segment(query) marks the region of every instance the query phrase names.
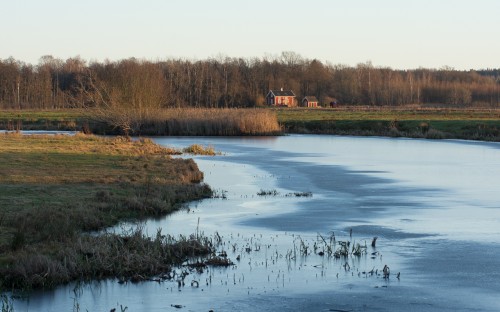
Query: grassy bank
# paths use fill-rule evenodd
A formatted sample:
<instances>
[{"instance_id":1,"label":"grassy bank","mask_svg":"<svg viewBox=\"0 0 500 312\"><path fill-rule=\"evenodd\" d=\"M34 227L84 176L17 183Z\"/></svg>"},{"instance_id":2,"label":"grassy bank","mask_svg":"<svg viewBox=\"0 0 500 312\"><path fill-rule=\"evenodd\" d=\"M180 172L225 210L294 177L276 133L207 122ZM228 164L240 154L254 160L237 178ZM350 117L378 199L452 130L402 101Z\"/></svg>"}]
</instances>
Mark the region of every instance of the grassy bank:
<instances>
[{"instance_id":1,"label":"grassy bank","mask_svg":"<svg viewBox=\"0 0 500 312\"><path fill-rule=\"evenodd\" d=\"M500 109L453 109L413 108L409 107L403 108L342 107L333 109L283 109L277 110L278 119L287 133L308 133L369 136L371 135L382 136L425 138L436 139L450 138L491 141L500 141Z\"/></svg>"},{"instance_id":2,"label":"grassy bank","mask_svg":"<svg viewBox=\"0 0 500 312\"><path fill-rule=\"evenodd\" d=\"M151 111L140 114L132 112L122 116L123 120L117 120L118 115L108 111L94 112L73 110L69 111L8 111L0 112L0 129L20 130L85 130L100 134L112 134L122 133L120 126L114 128L113 124L126 124L131 134L156 135L266 135L279 134L283 131L290 133L316 133L320 134L396 136L434 139L449 138L494 141L500 141L500 109L424 108L416 106L396 107L366 107L357 106L329 109L305 109L301 108L289 109L175 109Z\"/></svg>"},{"instance_id":3,"label":"grassy bank","mask_svg":"<svg viewBox=\"0 0 500 312\"><path fill-rule=\"evenodd\" d=\"M166 109L117 111L113 110L78 110L56 111L0 111L0 129L9 130L73 130L89 132L96 134L122 134L126 132L131 135L161 135L184 136L234 136L257 135L272 135L281 134L281 130L275 113L264 109L206 109L202 108L196 109Z\"/></svg>"},{"instance_id":4,"label":"grassy bank","mask_svg":"<svg viewBox=\"0 0 500 312\"><path fill-rule=\"evenodd\" d=\"M170 156L180 151L161 147L148 140L133 141L120 137L111 139L80 135L73 136L24 136L16 134L0 134L0 289L49 287L74 280L98 279L112 276L125 279L144 277L168 271L170 266L189 256L210 253L208 242L202 239L186 238L179 240L159 234L155 239L146 238L142 233L132 233L127 236L112 235L90 236L83 233L99 230L116 224L121 221L164 215L178 209L185 202L210 196L212 190L200 183L204 176L192 159L175 159Z\"/></svg>"},{"instance_id":5,"label":"grassy bank","mask_svg":"<svg viewBox=\"0 0 500 312\"><path fill-rule=\"evenodd\" d=\"M82 130L84 126L88 125L90 121L84 110L8 110L0 111L0 129L13 131L18 130L41 130L45 131L50 130L73 131Z\"/></svg>"}]
</instances>

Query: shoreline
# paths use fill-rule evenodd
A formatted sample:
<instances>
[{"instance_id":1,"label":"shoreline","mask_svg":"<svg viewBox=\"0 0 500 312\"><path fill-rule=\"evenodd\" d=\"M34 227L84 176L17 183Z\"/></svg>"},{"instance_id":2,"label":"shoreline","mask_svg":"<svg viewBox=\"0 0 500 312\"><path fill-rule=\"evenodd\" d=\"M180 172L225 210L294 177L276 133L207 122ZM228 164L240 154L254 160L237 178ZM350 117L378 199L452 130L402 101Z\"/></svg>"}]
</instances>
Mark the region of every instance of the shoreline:
<instances>
[{"instance_id":1,"label":"shoreline","mask_svg":"<svg viewBox=\"0 0 500 312\"><path fill-rule=\"evenodd\" d=\"M276 115L281 131L277 132L275 127L269 127L270 132L263 131L260 124L253 131L251 122L240 130L222 128L218 120L208 121L205 125L201 125L199 120L175 122L170 125L160 125L158 120L144 121L144 125L139 127L137 131L129 134L136 136L271 136L287 134L324 134L358 136L372 136L438 139L457 139L500 142L500 109L437 108L357 107L340 107L331 109L320 108L316 109L293 108L277 109L262 109L257 111L264 116L270 116L266 112ZM92 119L88 112L81 110L68 111L0 111L0 130L19 131L76 131L101 135L121 135L123 131L104 122ZM234 115L237 111L246 122L253 112L251 108L237 110L220 110L222 117L225 113ZM207 132L210 127L217 129ZM212 127L211 122L216 122Z\"/></svg>"},{"instance_id":2,"label":"shoreline","mask_svg":"<svg viewBox=\"0 0 500 312\"><path fill-rule=\"evenodd\" d=\"M213 309L219 311L246 310L257 307L263 311L272 311L280 307L296 311L307 309L340 309L347 310L370 307L395 311L411 299L416 310L435 311L469 308L477 304L468 301L466 305L449 300L464 290L469 291L468 285L454 288L444 293L436 290L435 285L463 285L462 280L449 279L454 269L442 255L450 253L450 241L445 239L441 245L434 244L439 237L408 236L405 232L383 232L385 221L378 227L366 227L340 226L345 218L355 217L355 210L344 207L347 202L332 192L328 204L329 208L336 197L342 210L332 210L330 226L321 228L305 216L316 213L304 202L300 204L307 215L295 219L299 221L310 220L309 232L279 231L241 227L240 218L282 218L301 211L289 211L296 199L288 197L256 197L259 189L278 189L281 193L304 190L309 175L315 175L318 170L326 177L344 182L338 185L322 180L311 186L316 189L320 185L337 190L339 185L353 191L353 197L358 198L362 193L349 185L365 185L367 181L377 185L384 181L390 185L392 181L362 177L363 172L370 175L363 167L351 172L364 182L339 173L337 166L327 171L323 162L318 163L316 157L323 155L323 149L330 147L347 150L337 144L312 144L320 149L313 161L315 169L305 163L300 173L289 172L289 166L276 166L275 162L267 164L268 168L260 166L253 168L252 163L263 164L252 156L258 150L254 144L262 140L258 138L246 140L234 145L232 139L207 138L203 142L225 151L229 159L200 157L200 168L206 173L206 181L218 189L228 184L236 187L228 190L228 200L212 199L194 204L189 211L180 211L162 221L152 220L148 228L153 237L158 227L178 233L186 233L186 229L198 229L206 233L218 232L224 240L231 240L231 245L226 245L228 257L234 260L237 255L242 255L236 267L206 270L206 276L192 272L189 279L200 281L200 288L192 287L189 283L179 288L174 280L160 283L120 284L116 279L92 284L106 292L97 299L93 296L92 285L83 287L78 303L92 310L109 310L117 301L106 295L112 294L120 298L119 303L131 309L140 307L142 294L148 293L148 298L155 298L153 306L158 307L175 303L191 310L204 310ZM349 228L353 228L353 240L361 243L375 235L381 237L376 249L384 256L372 264L370 254L351 264L351 271L347 272L342 266L346 262L327 258L313 253L292 263L292 271L285 269L284 258L271 256L277 251L285 257L286 250L296 245L299 251L299 236L312 251L319 232L326 237L328 231L333 230L339 240L349 240ZM291 157L314 157L307 153L308 144L297 151L295 141L302 136L273 138L259 148L268 151L274 141L288 141L292 147L291 154L283 152L283 144L276 145L276 158L264 153L265 158L289 163ZM66 311L71 309L71 284L45 297L32 298L31 307L47 306L66 305ZM362 272L376 268L380 270L387 263L395 273L401 271L401 282L394 275L389 282L380 277L366 278ZM462 252L473 246L476 254L483 254L496 245L478 245L475 241L459 247L453 242L454 259L462 259ZM473 297L487 310L497 305L487 300L489 295L473 289ZM491 269L472 273L482 275L472 280L486 282L485 276L497 287L491 274L496 262L495 258L489 257L493 260ZM174 138L175 146L183 146L197 142L198 138ZM255 206L241 205L252 197L265 202ZM466 257L465 268L468 273L477 259ZM229 178L225 172L234 166L242 168L245 172L233 171L233 178ZM261 251L253 250L249 253L244 250L250 241L253 247L262 246ZM319 191L313 191L312 201L324 200ZM331 140L348 142L350 138L333 138ZM325 140L328 138L311 136L311 140ZM164 138L163 144L172 144L171 138ZM337 157L339 164L351 158ZM374 215L363 208L364 217ZM414 246L426 247L420 252L414 250ZM433 267L435 259L440 259L441 265ZM393 145L395 140L379 139ZM415 144L413 140L400 140L404 143ZM419 144L438 145L422 140ZM301 291L304 282L308 284L307 290ZM402 260L406 259L413 265L407 266ZM278 216L284 207L287 214ZM372 202L369 194L365 194L367 201ZM297 169L301 163L296 163L291 167ZM404 218L419 219L405 214ZM411 186L411 196L417 190ZM325 269L318 268L317 264L323 264ZM210 276L214 282L206 284ZM285 280L279 273L285 271ZM391 219L400 220L398 214ZM390 206L399 202L391 200ZM409 225L409 220L405 219L404 224ZM414 258L421 259L415 264ZM365 142L373 139L360 139ZM271 249L263 248L269 244ZM374 301L374 295L380 298Z\"/></svg>"},{"instance_id":3,"label":"shoreline","mask_svg":"<svg viewBox=\"0 0 500 312\"><path fill-rule=\"evenodd\" d=\"M0 135L1 172L0 181L0 234L0 290L12 289L23 290L52 288L73 281L97 280L112 277L124 280L147 280L153 276L170 273L171 266L180 262L186 257L208 257L213 251L212 243L209 238L197 235L177 238L158 232L156 237L148 238L140 231L119 235L107 233L97 236L87 234L105 229L127 220L138 221L167 215L182 208L186 203L213 196L212 190L203 182L203 174L192 159L172 158L180 151L158 145L147 139L133 140L121 137L107 138L77 134L73 136L57 135L23 136L15 133Z\"/></svg>"}]
</instances>

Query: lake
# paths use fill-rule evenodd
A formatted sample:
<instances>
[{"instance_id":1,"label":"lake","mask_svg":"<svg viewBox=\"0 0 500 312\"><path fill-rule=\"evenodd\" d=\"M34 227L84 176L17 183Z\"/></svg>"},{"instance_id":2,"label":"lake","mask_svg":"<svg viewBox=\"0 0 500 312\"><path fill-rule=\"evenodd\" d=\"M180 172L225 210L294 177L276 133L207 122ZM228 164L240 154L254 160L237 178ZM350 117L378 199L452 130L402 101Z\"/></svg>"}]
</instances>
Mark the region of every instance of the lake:
<instances>
[{"instance_id":1,"label":"lake","mask_svg":"<svg viewBox=\"0 0 500 312\"><path fill-rule=\"evenodd\" d=\"M213 146L225 155L215 157L197 156L196 161L205 175L205 181L221 196L195 203L168 217L138 225L122 224L116 231L142 226L152 236L161 228L163 234L188 235L196 232L219 237L223 243L218 250L226 252L235 265L227 268L212 268L199 272L190 271L181 288L175 281L160 283L120 284L114 280L83 285L70 285L51 291L35 292L29 299L15 301L15 311L108 311L128 307L127 311L273 311L277 310L298 311L500 311L500 298L500 144L481 142L307 135L292 135L283 137L233 138L205 137L153 138L158 144L182 148L195 143ZM358 244L367 253L338 259L326 255L328 246L338 249L341 242L349 242L349 251ZM382 270L387 265L390 269L390 278L383 278ZM375 248L370 245L374 237L378 237ZM256 195L262 191L273 193L265 196ZM183 266L177 272L188 271Z\"/></svg>"}]
</instances>

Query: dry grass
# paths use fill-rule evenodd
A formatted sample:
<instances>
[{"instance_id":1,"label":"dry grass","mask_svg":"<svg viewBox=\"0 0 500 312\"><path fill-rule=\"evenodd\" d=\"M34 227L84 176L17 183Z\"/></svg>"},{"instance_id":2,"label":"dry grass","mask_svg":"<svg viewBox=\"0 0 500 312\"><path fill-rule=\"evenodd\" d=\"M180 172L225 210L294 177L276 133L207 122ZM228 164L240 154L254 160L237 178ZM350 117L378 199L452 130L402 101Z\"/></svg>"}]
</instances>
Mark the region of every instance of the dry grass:
<instances>
[{"instance_id":1,"label":"dry grass","mask_svg":"<svg viewBox=\"0 0 500 312\"><path fill-rule=\"evenodd\" d=\"M0 150L2 161L0 165L0 183L17 184L22 183L26 184L95 183L143 183L148 179L153 178L155 183L167 183L187 182L193 179L191 172L196 171L197 167L192 162L173 159L169 155L181 153L177 150L162 147L147 139L143 139L135 141L123 137L105 138L93 136L77 135L73 137L62 135L53 136L49 135L24 136L19 134L0 134ZM150 175L160 171L162 175Z\"/></svg>"},{"instance_id":2,"label":"dry grass","mask_svg":"<svg viewBox=\"0 0 500 312\"><path fill-rule=\"evenodd\" d=\"M252 135L276 135L282 132L277 119L275 112L264 109L225 109L185 108L183 109L162 109L137 111L131 110L104 110L88 111L90 117L113 126L121 130L130 134L153 135L177 135L200 136L229 136Z\"/></svg>"},{"instance_id":3,"label":"dry grass","mask_svg":"<svg viewBox=\"0 0 500 312\"><path fill-rule=\"evenodd\" d=\"M23 136L16 134L0 134L0 272L0 288L24 285L35 287L54 284L48 280L64 282L68 279L63 273L61 259L58 255L82 240L82 233L91 230L99 230L124 220L164 215L178 208L187 201L212 196L208 186L199 183L204 177L192 159L174 159L169 156L179 151L166 149L146 139L134 141L127 138L102 138L91 136ZM30 272L38 272L40 267L52 272L39 282ZM109 276L98 267L94 267L94 277ZM69 278L74 279L78 274L70 270ZM14 274L14 270L29 272L24 274ZM20 276L25 276L25 282L19 280ZM16 277L10 280L13 273Z\"/></svg>"},{"instance_id":4,"label":"dry grass","mask_svg":"<svg viewBox=\"0 0 500 312\"><path fill-rule=\"evenodd\" d=\"M37 151L52 152L63 152L69 154L97 154L119 156L123 156L160 155L170 155L179 153L178 150L166 148L156 144L151 139L142 139L134 141L126 137L112 137L108 138L81 134L79 133L74 136L60 135L23 135L16 133L4 133L0 138L2 145L1 151L10 152L28 152L32 153ZM50 145L50 150L46 149Z\"/></svg>"},{"instance_id":5,"label":"dry grass","mask_svg":"<svg viewBox=\"0 0 500 312\"><path fill-rule=\"evenodd\" d=\"M132 108L127 109L121 108L109 108L106 109L70 110L64 111L0 111L0 129L13 130L81 130L85 132L89 131L100 134L156 135L192 135L215 136L264 135L282 134L282 130L279 126L275 112L264 109L209 109L203 108L163 109L144 109L140 110Z\"/></svg>"},{"instance_id":6,"label":"dry grass","mask_svg":"<svg viewBox=\"0 0 500 312\"><path fill-rule=\"evenodd\" d=\"M183 152L186 153L196 155L203 155L214 156L220 154L220 151L218 154L215 150L213 146L207 146L205 147L201 145L197 144L193 144L183 149Z\"/></svg>"},{"instance_id":7,"label":"dry grass","mask_svg":"<svg viewBox=\"0 0 500 312\"><path fill-rule=\"evenodd\" d=\"M60 242L57 246L50 242L44 245L30 246L15 254L12 267L7 270L0 270L3 276L3 282L17 289L49 288L75 280L88 280L115 277L122 281L143 281L159 275L169 273L172 265L182 263L186 257L197 257L209 255L213 252L210 242L207 238L184 237L176 238L158 232L155 238L150 238L144 235L140 229L126 235L106 234L99 236L82 235L73 241ZM53 254L48 255L46 250L54 250Z\"/></svg>"},{"instance_id":8,"label":"dry grass","mask_svg":"<svg viewBox=\"0 0 500 312\"><path fill-rule=\"evenodd\" d=\"M119 128L113 129L112 124L125 123L131 127L130 134L155 135L265 135L280 134L284 131L295 133L328 133L350 135L372 135L438 138L456 138L482 140L500 140L500 108L479 108L433 107L422 105L407 105L398 107L378 106L341 106L331 109L318 108L257 109L169 109L134 111L102 111L98 112L90 110L46 111L0 111L0 128L25 129L49 130L68 129L89 129L95 133L119 133ZM398 123L396 127L392 127L394 122Z\"/></svg>"}]
</instances>

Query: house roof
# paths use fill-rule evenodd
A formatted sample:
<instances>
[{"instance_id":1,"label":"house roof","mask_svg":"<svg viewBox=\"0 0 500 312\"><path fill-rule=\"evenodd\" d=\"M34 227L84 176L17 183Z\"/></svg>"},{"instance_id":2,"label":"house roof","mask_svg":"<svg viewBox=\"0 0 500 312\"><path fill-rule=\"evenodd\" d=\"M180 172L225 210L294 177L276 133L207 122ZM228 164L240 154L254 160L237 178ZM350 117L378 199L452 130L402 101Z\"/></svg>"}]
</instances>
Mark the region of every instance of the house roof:
<instances>
[{"instance_id":1,"label":"house roof","mask_svg":"<svg viewBox=\"0 0 500 312\"><path fill-rule=\"evenodd\" d=\"M318 102L318 99L314 96L305 96L303 100L303 101L306 100L309 102Z\"/></svg>"},{"instance_id":2,"label":"house roof","mask_svg":"<svg viewBox=\"0 0 500 312\"><path fill-rule=\"evenodd\" d=\"M269 94L270 93L274 94L274 96L291 96L295 97L295 94L290 90L270 90Z\"/></svg>"}]
</instances>

